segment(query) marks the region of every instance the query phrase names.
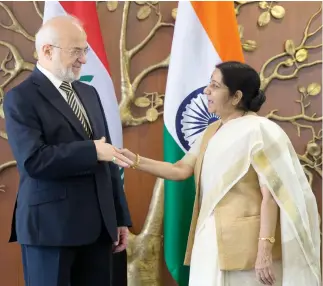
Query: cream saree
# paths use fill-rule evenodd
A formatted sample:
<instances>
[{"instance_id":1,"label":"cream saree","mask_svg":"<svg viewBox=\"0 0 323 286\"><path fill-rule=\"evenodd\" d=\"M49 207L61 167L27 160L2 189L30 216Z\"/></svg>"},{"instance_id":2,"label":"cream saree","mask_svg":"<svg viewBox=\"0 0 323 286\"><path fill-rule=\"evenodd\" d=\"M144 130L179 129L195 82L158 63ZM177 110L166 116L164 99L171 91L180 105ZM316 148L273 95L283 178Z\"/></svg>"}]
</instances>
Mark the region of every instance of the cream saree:
<instances>
[{"instance_id":1,"label":"cream saree","mask_svg":"<svg viewBox=\"0 0 323 286\"><path fill-rule=\"evenodd\" d=\"M317 204L315 198L292 145L288 137L278 125L265 118L250 114L243 117L231 120L222 126L210 140L204 156L200 180L201 203L195 230L194 239L190 262L191 269L189 286L256 286L260 285L253 270L247 271L220 271L217 258L218 252L216 240L216 227L214 219L214 210L217 204L246 173L251 165L257 173L262 183L268 187L280 208L280 216L282 247L282 261L273 264L278 286L321 286L320 267L320 247L319 218ZM203 133L183 159L192 164L198 155Z\"/></svg>"}]
</instances>

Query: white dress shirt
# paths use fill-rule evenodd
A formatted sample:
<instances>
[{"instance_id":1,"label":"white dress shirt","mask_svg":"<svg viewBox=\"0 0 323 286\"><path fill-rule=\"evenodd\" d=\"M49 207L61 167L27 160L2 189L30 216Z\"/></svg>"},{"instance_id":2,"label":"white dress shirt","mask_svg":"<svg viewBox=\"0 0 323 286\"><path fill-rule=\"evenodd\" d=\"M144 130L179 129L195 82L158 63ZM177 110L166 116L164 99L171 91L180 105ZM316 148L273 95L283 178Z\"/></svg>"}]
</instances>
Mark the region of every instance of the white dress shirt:
<instances>
[{"instance_id":1,"label":"white dress shirt","mask_svg":"<svg viewBox=\"0 0 323 286\"><path fill-rule=\"evenodd\" d=\"M61 89L60 90L60 85L61 85L63 81L59 79L49 71L41 66L38 62L37 64L37 68L47 77L60 93L67 102L67 96L65 92Z\"/></svg>"}]
</instances>

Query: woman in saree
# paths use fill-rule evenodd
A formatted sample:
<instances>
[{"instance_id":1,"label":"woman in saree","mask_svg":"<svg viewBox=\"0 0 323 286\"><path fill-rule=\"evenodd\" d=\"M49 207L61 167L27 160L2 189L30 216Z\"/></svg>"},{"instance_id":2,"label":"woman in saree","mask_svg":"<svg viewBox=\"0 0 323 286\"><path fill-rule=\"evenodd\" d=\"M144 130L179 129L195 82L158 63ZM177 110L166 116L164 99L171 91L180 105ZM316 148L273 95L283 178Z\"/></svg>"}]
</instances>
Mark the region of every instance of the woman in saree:
<instances>
[{"instance_id":1,"label":"woman in saree","mask_svg":"<svg viewBox=\"0 0 323 286\"><path fill-rule=\"evenodd\" d=\"M320 249L319 216L316 200L294 149L287 135L277 124L256 114L266 99L264 94L260 89L260 79L258 73L248 65L238 62L224 62L215 67L209 85L203 90L208 99L208 112L217 114L221 119L210 125L197 139L183 158L174 164L154 160L142 157L126 149L120 151L135 163L134 168L168 180L183 180L195 174L196 194L188 243L184 264L190 265L189 286L247 286L268 285L291 286L321 286L320 267Z\"/></svg>"}]
</instances>

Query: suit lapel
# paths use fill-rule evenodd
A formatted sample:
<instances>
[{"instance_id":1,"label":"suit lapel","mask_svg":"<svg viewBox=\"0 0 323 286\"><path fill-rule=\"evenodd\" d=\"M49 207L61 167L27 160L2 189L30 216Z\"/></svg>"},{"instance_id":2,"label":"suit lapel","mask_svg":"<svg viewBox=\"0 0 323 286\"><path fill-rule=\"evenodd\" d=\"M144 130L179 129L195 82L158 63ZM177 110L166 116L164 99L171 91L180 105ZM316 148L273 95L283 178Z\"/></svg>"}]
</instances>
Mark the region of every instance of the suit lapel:
<instances>
[{"instance_id":1,"label":"suit lapel","mask_svg":"<svg viewBox=\"0 0 323 286\"><path fill-rule=\"evenodd\" d=\"M34 83L39 84L39 90L42 95L63 115L74 128L84 139L89 139L81 123L68 104L56 88L45 75L44 75L37 69L35 69L32 75Z\"/></svg>"},{"instance_id":2,"label":"suit lapel","mask_svg":"<svg viewBox=\"0 0 323 286\"><path fill-rule=\"evenodd\" d=\"M99 131L100 127L100 122L97 117L98 110L96 108L94 101L96 98L90 94L85 93L84 90L82 92L82 87L77 83L79 82L74 82L72 85L73 88L80 100L81 101L89 119L93 133L93 137L97 139L102 132ZM89 88L85 90L88 92L90 90Z\"/></svg>"}]
</instances>

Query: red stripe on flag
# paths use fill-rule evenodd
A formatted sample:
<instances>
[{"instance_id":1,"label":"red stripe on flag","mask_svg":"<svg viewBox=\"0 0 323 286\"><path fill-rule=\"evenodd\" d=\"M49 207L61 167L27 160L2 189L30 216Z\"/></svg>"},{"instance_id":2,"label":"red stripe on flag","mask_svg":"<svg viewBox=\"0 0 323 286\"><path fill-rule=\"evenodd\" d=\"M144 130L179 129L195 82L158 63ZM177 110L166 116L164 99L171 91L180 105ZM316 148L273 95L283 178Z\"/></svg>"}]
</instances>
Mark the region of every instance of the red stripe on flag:
<instances>
[{"instance_id":1,"label":"red stripe on flag","mask_svg":"<svg viewBox=\"0 0 323 286\"><path fill-rule=\"evenodd\" d=\"M89 44L105 67L111 76L109 65L106 54L103 42L102 33L101 35L100 25L97 13L96 7L96 3L93 1L61 1L59 2L67 13L76 17L83 23L85 30L87 34L87 39Z\"/></svg>"}]
</instances>

